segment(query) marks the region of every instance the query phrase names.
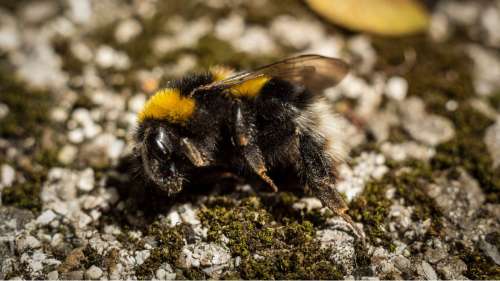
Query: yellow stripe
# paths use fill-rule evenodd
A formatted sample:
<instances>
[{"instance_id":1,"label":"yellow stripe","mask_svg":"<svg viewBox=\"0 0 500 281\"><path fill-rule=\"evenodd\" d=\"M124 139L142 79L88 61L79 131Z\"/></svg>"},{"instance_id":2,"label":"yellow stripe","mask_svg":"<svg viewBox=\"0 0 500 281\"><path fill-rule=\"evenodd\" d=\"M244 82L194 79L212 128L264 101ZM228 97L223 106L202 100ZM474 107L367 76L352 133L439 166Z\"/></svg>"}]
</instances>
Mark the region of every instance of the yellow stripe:
<instances>
[{"instance_id":1,"label":"yellow stripe","mask_svg":"<svg viewBox=\"0 0 500 281\"><path fill-rule=\"evenodd\" d=\"M148 100L138 116L139 123L147 119L154 119L167 120L173 123L182 123L187 121L193 114L195 107L195 101L194 99L181 96L179 89L173 89L167 88L158 91Z\"/></svg>"},{"instance_id":2,"label":"yellow stripe","mask_svg":"<svg viewBox=\"0 0 500 281\"><path fill-rule=\"evenodd\" d=\"M234 72L231 68L219 65L217 65L210 68L210 72L214 78L215 81L220 81L225 79L231 76Z\"/></svg>"},{"instance_id":3,"label":"yellow stripe","mask_svg":"<svg viewBox=\"0 0 500 281\"><path fill-rule=\"evenodd\" d=\"M241 84L232 87L230 90L231 95L235 96L236 97L248 97L253 98L257 97L262 89L262 88L270 79L270 78L266 76L262 76L251 80L249 80Z\"/></svg>"}]
</instances>

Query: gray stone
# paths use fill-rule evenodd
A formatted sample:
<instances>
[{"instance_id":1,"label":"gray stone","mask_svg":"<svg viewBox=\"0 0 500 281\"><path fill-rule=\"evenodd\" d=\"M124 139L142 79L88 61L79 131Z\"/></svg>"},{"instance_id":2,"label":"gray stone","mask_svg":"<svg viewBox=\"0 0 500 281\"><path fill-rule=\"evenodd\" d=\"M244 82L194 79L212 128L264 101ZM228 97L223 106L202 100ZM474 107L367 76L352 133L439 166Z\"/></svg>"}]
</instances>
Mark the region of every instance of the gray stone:
<instances>
[{"instance_id":1,"label":"gray stone","mask_svg":"<svg viewBox=\"0 0 500 281\"><path fill-rule=\"evenodd\" d=\"M16 24L14 17L10 14L3 10L0 10L0 50L8 51L12 51L16 50L19 46L21 42L20 41L20 35L18 30Z\"/></svg>"},{"instance_id":2,"label":"gray stone","mask_svg":"<svg viewBox=\"0 0 500 281\"><path fill-rule=\"evenodd\" d=\"M166 263L165 263L161 265L160 266L156 272L155 275L158 280L175 280L176 276L176 274L170 265Z\"/></svg>"},{"instance_id":3,"label":"gray stone","mask_svg":"<svg viewBox=\"0 0 500 281\"><path fill-rule=\"evenodd\" d=\"M47 274L47 279L50 280L58 280L59 276L59 275L58 271L54 270L56 271L52 271L48 273Z\"/></svg>"},{"instance_id":4,"label":"gray stone","mask_svg":"<svg viewBox=\"0 0 500 281\"><path fill-rule=\"evenodd\" d=\"M62 274L62 278L65 280L83 280L84 278L84 271L80 270L76 270L78 271L73 271Z\"/></svg>"},{"instance_id":5,"label":"gray stone","mask_svg":"<svg viewBox=\"0 0 500 281\"><path fill-rule=\"evenodd\" d=\"M7 164L3 164L0 169L1 173L0 175L1 177L0 186L7 187L11 186L13 183L15 179L15 171L11 166ZM0 189L1 191L1 187Z\"/></svg>"},{"instance_id":6,"label":"gray stone","mask_svg":"<svg viewBox=\"0 0 500 281\"><path fill-rule=\"evenodd\" d=\"M103 274L103 270L100 268L94 265L93 264L90 268L85 271L85 278L92 280L96 280L100 278Z\"/></svg>"},{"instance_id":7,"label":"gray stone","mask_svg":"<svg viewBox=\"0 0 500 281\"><path fill-rule=\"evenodd\" d=\"M16 238L16 245L17 249L19 252L23 252L28 249L35 249L41 247L41 242L33 236L25 234L22 234Z\"/></svg>"},{"instance_id":8,"label":"gray stone","mask_svg":"<svg viewBox=\"0 0 500 281\"><path fill-rule=\"evenodd\" d=\"M447 141L454 137L455 131L452 122L441 116L426 113L424 104L422 100L415 97L411 97L400 103L399 110L403 116L403 120L402 124L404 128L414 139L430 146L434 146Z\"/></svg>"},{"instance_id":9,"label":"gray stone","mask_svg":"<svg viewBox=\"0 0 500 281\"><path fill-rule=\"evenodd\" d=\"M465 170L460 169L460 177L456 180L451 180L444 176L437 178L435 184L430 184L426 189L428 195L435 200L437 206L442 210L444 215L450 219L454 224L464 226L480 208L485 200L485 197L477 181L464 171Z\"/></svg>"},{"instance_id":10,"label":"gray stone","mask_svg":"<svg viewBox=\"0 0 500 281\"><path fill-rule=\"evenodd\" d=\"M208 267L216 265L220 265L229 266L229 262L231 258L231 254L227 248L218 244L212 243L199 242L199 243L184 246L178 260L180 268L203 267Z\"/></svg>"},{"instance_id":11,"label":"gray stone","mask_svg":"<svg viewBox=\"0 0 500 281\"><path fill-rule=\"evenodd\" d=\"M465 279L462 274L467 270L467 266L462 260L457 257L449 257L446 259L441 261L436 265L436 269L444 278L445 279L452 280L456 280Z\"/></svg>"},{"instance_id":12,"label":"gray stone","mask_svg":"<svg viewBox=\"0 0 500 281\"><path fill-rule=\"evenodd\" d=\"M484 253L485 253L498 265L500 265L500 255L499 250L496 246L489 243L485 240L484 239L480 241L480 246Z\"/></svg>"},{"instance_id":13,"label":"gray stone","mask_svg":"<svg viewBox=\"0 0 500 281\"><path fill-rule=\"evenodd\" d=\"M134 19L127 19L119 23L115 31L115 39L120 43L124 43L128 42L141 33L142 29L142 25L141 24L138 20Z\"/></svg>"},{"instance_id":14,"label":"gray stone","mask_svg":"<svg viewBox=\"0 0 500 281\"><path fill-rule=\"evenodd\" d=\"M321 247L325 248L329 248L333 249L331 258L336 262L334 263L341 265L348 274L352 272L354 265L355 251L354 246L355 238L352 236L350 228L344 220L337 218L333 218L328 221L329 226L327 229L316 231L316 239L321 243Z\"/></svg>"},{"instance_id":15,"label":"gray stone","mask_svg":"<svg viewBox=\"0 0 500 281\"><path fill-rule=\"evenodd\" d=\"M437 280L438 278L438 277L435 271L432 266L428 263L424 261L422 261L422 266L425 276L427 280Z\"/></svg>"},{"instance_id":16,"label":"gray stone","mask_svg":"<svg viewBox=\"0 0 500 281\"><path fill-rule=\"evenodd\" d=\"M77 185L80 191L88 192L94 189L94 173L93 169L89 168L86 169L80 173L79 178Z\"/></svg>"},{"instance_id":17,"label":"gray stone","mask_svg":"<svg viewBox=\"0 0 500 281\"><path fill-rule=\"evenodd\" d=\"M44 0L36 1L27 5L23 5L20 13L24 20L31 23L39 23L55 15L57 11L58 7L56 2L52 1Z\"/></svg>"},{"instance_id":18,"label":"gray stone","mask_svg":"<svg viewBox=\"0 0 500 281\"><path fill-rule=\"evenodd\" d=\"M61 89L65 87L68 79L68 75L62 71L62 60L55 52L49 43L47 38L41 38L37 40L35 39L30 53L23 53L16 62L18 64L17 73L23 81L32 87L46 89Z\"/></svg>"},{"instance_id":19,"label":"gray stone","mask_svg":"<svg viewBox=\"0 0 500 281\"><path fill-rule=\"evenodd\" d=\"M53 221L56 217L56 215L53 211L49 209L41 214L36 220L36 223L42 225L46 225Z\"/></svg>"}]
</instances>

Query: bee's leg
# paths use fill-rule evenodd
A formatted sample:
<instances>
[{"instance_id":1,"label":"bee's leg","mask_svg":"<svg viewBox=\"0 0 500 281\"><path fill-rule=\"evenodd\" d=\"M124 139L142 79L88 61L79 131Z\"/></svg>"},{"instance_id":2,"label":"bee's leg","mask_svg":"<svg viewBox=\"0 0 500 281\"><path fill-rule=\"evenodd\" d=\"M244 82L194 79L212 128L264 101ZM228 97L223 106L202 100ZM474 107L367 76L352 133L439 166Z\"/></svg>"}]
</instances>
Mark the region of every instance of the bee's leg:
<instances>
[{"instance_id":1,"label":"bee's leg","mask_svg":"<svg viewBox=\"0 0 500 281\"><path fill-rule=\"evenodd\" d=\"M334 186L337 177L336 172L331 159L328 159L324 152L322 144L309 135L302 135L300 138L300 150L302 161L302 171L305 178L304 180L313 194L315 196L327 207L333 211L337 215L343 218L348 223L355 234L361 238L365 237L359 229L354 223L351 218L347 213L348 207L342 197Z\"/></svg>"},{"instance_id":2,"label":"bee's leg","mask_svg":"<svg viewBox=\"0 0 500 281\"><path fill-rule=\"evenodd\" d=\"M237 103L235 107L234 117L235 123L235 142L242 150L243 155L249 167L265 182L271 187L274 192L278 191L277 187L270 177L267 174L267 169L263 155L261 150L257 144L255 127L254 123L255 121L252 114L244 114L243 104Z\"/></svg>"},{"instance_id":3,"label":"bee's leg","mask_svg":"<svg viewBox=\"0 0 500 281\"><path fill-rule=\"evenodd\" d=\"M181 145L181 149L184 154L192 163L194 165L197 167L206 167L206 166L210 165L210 157L206 154L210 154L209 153L202 150L197 147L192 141L187 138L182 138L180 143Z\"/></svg>"}]
</instances>

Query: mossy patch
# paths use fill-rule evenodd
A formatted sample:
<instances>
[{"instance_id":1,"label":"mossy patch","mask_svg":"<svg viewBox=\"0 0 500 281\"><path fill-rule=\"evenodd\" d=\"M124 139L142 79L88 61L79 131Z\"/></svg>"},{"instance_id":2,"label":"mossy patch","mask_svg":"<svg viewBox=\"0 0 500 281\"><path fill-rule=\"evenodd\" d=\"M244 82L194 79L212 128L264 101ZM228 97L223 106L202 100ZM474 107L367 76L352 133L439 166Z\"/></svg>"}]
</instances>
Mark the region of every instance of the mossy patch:
<instances>
[{"instance_id":1,"label":"mossy patch","mask_svg":"<svg viewBox=\"0 0 500 281\"><path fill-rule=\"evenodd\" d=\"M16 207L30 210L38 214L41 210L42 204L40 196L41 187L45 178L45 175L34 173L36 174L26 174L28 177L25 182L21 183L17 183L10 187L5 188L2 192L2 203L6 205L11 205Z\"/></svg>"},{"instance_id":2,"label":"mossy patch","mask_svg":"<svg viewBox=\"0 0 500 281\"><path fill-rule=\"evenodd\" d=\"M171 228L157 221L150 226L146 232L147 236L153 236L158 243L158 245L152 250L149 258L145 260L145 262L136 268L136 275L138 279L149 279L153 278L156 271L162 263L167 263L175 265L183 247L186 243L186 238L189 231L189 226L185 225L180 225Z\"/></svg>"},{"instance_id":3,"label":"mossy patch","mask_svg":"<svg viewBox=\"0 0 500 281\"><path fill-rule=\"evenodd\" d=\"M500 267L488 256L483 253L479 248L479 246L472 250L467 248L460 244L456 244L456 250L459 251L461 259L467 264L467 269L464 273L464 276L472 280L500 280Z\"/></svg>"},{"instance_id":4,"label":"mossy patch","mask_svg":"<svg viewBox=\"0 0 500 281\"><path fill-rule=\"evenodd\" d=\"M376 245L381 245L385 247L389 250L395 249L387 232L387 227L389 211L392 202L386 195L389 188L395 188L395 198L404 199L405 205L414 207L412 220L419 221L431 219L432 226L428 235L439 236L442 225L442 214L433 201L425 192L425 188L432 180L433 176L431 167L428 163L421 161L407 161L401 163L389 162L390 171L380 180L372 181L367 184L362 194L351 202L349 213L354 219L363 223L365 231L369 240Z\"/></svg>"},{"instance_id":5,"label":"mossy patch","mask_svg":"<svg viewBox=\"0 0 500 281\"><path fill-rule=\"evenodd\" d=\"M458 110L450 119L455 123L457 134L455 138L438 146L436 155L431 162L434 169L444 170L447 169L455 169L461 166L478 181L482 189L486 194L487 202L498 203L500 199L500 168L493 169L493 162L485 144L482 140L485 131L493 122L478 112L468 104L461 104Z\"/></svg>"},{"instance_id":6,"label":"mossy patch","mask_svg":"<svg viewBox=\"0 0 500 281\"><path fill-rule=\"evenodd\" d=\"M300 219L296 216L276 216L267 210L259 198L252 196L237 201L226 197L217 197L206 204L206 208L202 209L199 215L204 226L208 228L208 241L221 241L225 236L228 240L227 244L233 255L241 257L241 263L238 269L239 277L245 279L342 279L343 273L330 258L331 252L327 249L321 249L319 243L313 239L315 232L313 223L305 219Z\"/></svg>"},{"instance_id":7,"label":"mossy patch","mask_svg":"<svg viewBox=\"0 0 500 281\"><path fill-rule=\"evenodd\" d=\"M400 39L388 39L374 38L373 43L379 55L378 67L390 74L402 75L409 81L409 95L420 96L424 101L429 112L442 115L450 119L454 124L456 132L455 138L437 147L437 153L432 162L432 168L439 170L455 169L460 166L464 168L479 181L481 187L487 195L487 202L498 203L500 191L500 169L494 170L491 158L482 139L485 131L493 122L474 109L470 104L469 100L475 96L470 67L471 62L460 44L454 41L447 43L439 43L431 42L425 35ZM451 100L456 101L459 106L455 111L446 110L446 104ZM414 62L408 59L409 54L414 54L416 59ZM494 105L496 98L492 99Z\"/></svg>"},{"instance_id":8,"label":"mossy patch","mask_svg":"<svg viewBox=\"0 0 500 281\"><path fill-rule=\"evenodd\" d=\"M2 64L0 67L0 87L1 89L0 102L4 104L9 108L9 113L0 121L0 136L7 138L20 138L30 136L36 136L44 126L49 124L49 111L52 104L52 98L48 92L36 90L28 90L25 84L20 81L12 74L12 70L7 66Z\"/></svg>"}]
</instances>

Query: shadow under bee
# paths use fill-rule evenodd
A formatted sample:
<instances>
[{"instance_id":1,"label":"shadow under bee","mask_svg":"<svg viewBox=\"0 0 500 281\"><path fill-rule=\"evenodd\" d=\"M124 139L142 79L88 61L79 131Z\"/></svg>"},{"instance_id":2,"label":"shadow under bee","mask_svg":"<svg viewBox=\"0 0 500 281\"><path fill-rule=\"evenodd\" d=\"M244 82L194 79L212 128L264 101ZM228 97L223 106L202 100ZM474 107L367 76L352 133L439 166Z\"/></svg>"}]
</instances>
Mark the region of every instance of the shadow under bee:
<instances>
[{"instance_id":1,"label":"shadow under bee","mask_svg":"<svg viewBox=\"0 0 500 281\"><path fill-rule=\"evenodd\" d=\"M140 165L133 156L125 156L109 174L106 186L117 190L120 196L120 201L110 211L105 219L132 228L143 229L153 222L160 215L166 215L175 204L194 203L210 195L220 196L229 195L237 199L242 199L254 195L260 198L265 209L278 217L283 217L288 215L299 216L298 214L293 214L292 206L285 206L282 197L292 195L295 201L306 194L303 187L298 184L299 181L295 174L285 169L281 170L273 170L270 174L281 189L275 194L263 181L251 174L241 177L225 169L214 168L197 170L190 177L190 182L178 193L170 196L164 191L160 189L139 172ZM239 188L245 185L249 185L251 189Z\"/></svg>"}]
</instances>

